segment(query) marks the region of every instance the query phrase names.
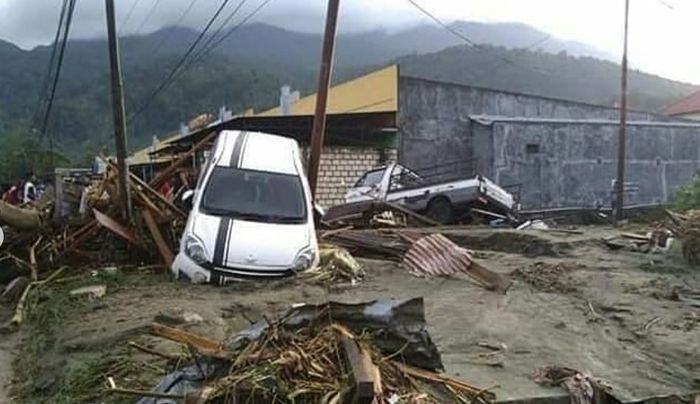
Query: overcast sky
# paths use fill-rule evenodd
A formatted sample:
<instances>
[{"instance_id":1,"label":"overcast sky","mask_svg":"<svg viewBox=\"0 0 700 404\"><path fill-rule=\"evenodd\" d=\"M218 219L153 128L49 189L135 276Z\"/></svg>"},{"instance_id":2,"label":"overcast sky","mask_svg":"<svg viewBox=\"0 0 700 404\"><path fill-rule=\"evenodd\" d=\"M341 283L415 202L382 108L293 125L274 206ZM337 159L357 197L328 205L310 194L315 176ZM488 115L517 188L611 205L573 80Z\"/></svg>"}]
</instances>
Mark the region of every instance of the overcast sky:
<instances>
[{"instance_id":1,"label":"overcast sky","mask_svg":"<svg viewBox=\"0 0 700 404\"><path fill-rule=\"evenodd\" d=\"M622 49L622 27L624 0L415 0L421 5L446 21L458 19L479 21L522 22L547 32L561 39L574 40L590 44L618 56ZM700 52L696 52L700 29L696 17L700 16L700 0L630 0L630 59L632 67L671 78L700 84ZM0 38L26 48L49 43L55 32L61 0L0 0ZM406 0L341 0L340 30L346 32L382 28L393 31L417 23L432 23ZM118 22L123 33L148 32L174 23L193 0L115 0L117 4ZM279 25L296 30L318 31L322 29L325 0L272 0L254 20ZM104 36L104 2L100 0L78 0L72 31L72 37L83 38ZM200 29L221 0L196 0L196 5L184 21L185 25ZM249 12L263 0L249 0L244 8ZM134 3L136 7L127 22L123 23ZM233 6L240 0L233 0L229 3Z\"/></svg>"}]
</instances>

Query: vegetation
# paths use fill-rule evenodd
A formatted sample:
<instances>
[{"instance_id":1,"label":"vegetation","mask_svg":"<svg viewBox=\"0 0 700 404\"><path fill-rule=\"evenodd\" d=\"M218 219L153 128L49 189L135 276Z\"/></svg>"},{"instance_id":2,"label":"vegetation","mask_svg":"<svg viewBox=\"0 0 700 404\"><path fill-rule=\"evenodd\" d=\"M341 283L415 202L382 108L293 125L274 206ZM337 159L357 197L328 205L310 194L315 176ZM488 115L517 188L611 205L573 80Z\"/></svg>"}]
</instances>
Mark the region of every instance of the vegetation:
<instances>
[{"instance_id":1,"label":"vegetation","mask_svg":"<svg viewBox=\"0 0 700 404\"><path fill-rule=\"evenodd\" d=\"M89 161L100 149L111 149L112 121L106 43L101 40L72 40L68 46L48 133L42 137L31 128L52 48L45 45L27 52L0 40L0 149L6 153L0 161L1 180L13 179L28 172L46 170L51 159L47 139L52 137L55 143L54 162L58 164ZM484 46L479 47L455 46L429 54L422 54L456 44L455 38L440 30L419 27L411 31L394 34L375 32L339 36L335 81L344 80L391 61L399 62L403 74L613 106L619 92L619 67L614 63L588 57L574 57L562 52L558 54ZM215 113L223 104L237 114L252 106L257 110L277 105L280 85L287 83L307 94L314 89L320 43L320 35L298 33L260 24L252 24L242 29L153 99L149 107L128 124L128 147L133 150L149 144L154 136L161 137L177 130L180 124L203 112ZM168 28L149 35L124 38L121 43L126 98L127 116L135 113L148 99L198 33L184 28ZM693 86L634 71L630 79L631 107L639 109L655 110L693 91ZM467 24L458 28L485 40L489 36L502 45L519 46L518 40L540 38L543 34L525 26Z\"/></svg>"},{"instance_id":2,"label":"vegetation","mask_svg":"<svg viewBox=\"0 0 700 404\"><path fill-rule=\"evenodd\" d=\"M695 175L689 184L679 187L673 195L673 209L679 211L686 211L694 209L700 209L700 175Z\"/></svg>"}]
</instances>

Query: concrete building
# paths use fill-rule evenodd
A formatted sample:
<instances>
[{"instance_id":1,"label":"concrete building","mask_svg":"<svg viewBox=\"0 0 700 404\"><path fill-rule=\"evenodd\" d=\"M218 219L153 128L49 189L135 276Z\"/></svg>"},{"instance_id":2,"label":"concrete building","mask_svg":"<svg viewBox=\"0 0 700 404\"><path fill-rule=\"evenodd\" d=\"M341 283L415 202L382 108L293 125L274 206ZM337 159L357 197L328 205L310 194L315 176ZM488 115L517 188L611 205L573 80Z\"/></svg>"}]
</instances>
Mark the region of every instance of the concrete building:
<instances>
[{"instance_id":1,"label":"concrete building","mask_svg":"<svg viewBox=\"0 0 700 404\"><path fill-rule=\"evenodd\" d=\"M399 80L399 109L398 121L400 136L399 158L406 165L419 169L441 161L469 161L461 167L465 174L480 173L502 185L520 187L523 208L530 209L561 207L581 207L612 206L612 182L616 176L616 159L619 110L590 104L402 76ZM654 113L628 111L628 128L626 176L626 204L648 204L669 202L675 188L688 182L700 167L700 125Z\"/></svg>"},{"instance_id":2,"label":"concrete building","mask_svg":"<svg viewBox=\"0 0 700 404\"><path fill-rule=\"evenodd\" d=\"M471 116L473 150L478 159L475 170L502 185L518 185L522 206L527 209L562 207L611 207L612 193L612 179L616 177L618 121L601 119L555 119L487 116ZM637 121L629 121L627 129L627 156L625 168L625 205L642 205L668 202L675 188L688 182L700 167L700 123Z\"/></svg>"},{"instance_id":3,"label":"concrete building","mask_svg":"<svg viewBox=\"0 0 700 404\"><path fill-rule=\"evenodd\" d=\"M615 169L619 110L612 108L578 102L402 76L398 66L389 66L331 88L329 93L327 128L320 172L318 201L326 207L343 202L343 195L365 171L395 159L418 171L441 164L456 162L453 174L470 175L481 173L503 185L521 185L523 208L581 207L610 206ZM630 123L627 150L626 204L643 204L669 202L675 187L687 183L700 167L700 126L688 121L653 113L630 111L627 116ZM191 133L168 140L156 150L148 150L149 159L167 152L183 150L210 132L225 129L255 130L289 136L297 139L307 153L316 99L315 94L300 98L286 86L282 91L279 107L257 113L251 110L230 119L222 119Z\"/></svg>"},{"instance_id":4,"label":"concrete building","mask_svg":"<svg viewBox=\"0 0 700 404\"><path fill-rule=\"evenodd\" d=\"M664 114L673 117L694 120L700 120L700 90L679 101L678 102L667 107L661 112Z\"/></svg>"}]
</instances>

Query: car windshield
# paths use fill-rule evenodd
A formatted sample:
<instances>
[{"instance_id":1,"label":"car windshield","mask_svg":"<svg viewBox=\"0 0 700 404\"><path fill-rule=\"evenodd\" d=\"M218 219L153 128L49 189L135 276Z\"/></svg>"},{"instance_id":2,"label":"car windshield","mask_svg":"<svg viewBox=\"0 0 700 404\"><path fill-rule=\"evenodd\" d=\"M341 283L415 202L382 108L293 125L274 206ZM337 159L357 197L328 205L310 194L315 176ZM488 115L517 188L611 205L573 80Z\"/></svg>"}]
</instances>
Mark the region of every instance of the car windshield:
<instances>
[{"instance_id":1,"label":"car windshield","mask_svg":"<svg viewBox=\"0 0 700 404\"><path fill-rule=\"evenodd\" d=\"M301 181L297 176L224 167L215 167L204 190L201 209L204 213L220 216L228 216L245 220L278 223L304 223L306 219L306 205Z\"/></svg>"},{"instance_id":2,"label":"car windshield","mask_svg":"<svg viewBox=\"0 0 700 404\"><path fill-rule=\"evenodd\" d=\"M380 183L384 174L385 170L384 168L375 170L366 173L361 177L355 185L355 187L370 187L379 183Z\"/></svg>"}]
</instances>

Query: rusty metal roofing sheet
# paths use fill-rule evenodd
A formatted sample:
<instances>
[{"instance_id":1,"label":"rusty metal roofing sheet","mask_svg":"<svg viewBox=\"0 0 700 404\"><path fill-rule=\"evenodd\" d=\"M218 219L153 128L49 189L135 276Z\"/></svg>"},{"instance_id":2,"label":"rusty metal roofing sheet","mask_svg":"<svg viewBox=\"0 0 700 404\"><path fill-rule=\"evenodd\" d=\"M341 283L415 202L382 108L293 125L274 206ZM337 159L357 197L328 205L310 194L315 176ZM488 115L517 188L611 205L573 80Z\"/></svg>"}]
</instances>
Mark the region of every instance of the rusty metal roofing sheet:
<instances>
[{"instance_id":1,"label":"rusty metal roofing sheet","mask_svg":"<svg viewBox=\"0 0 700 404\"><path fill-rule=\"evenodd\" d=\"M403 263L414 275L422 277L427 276L446 276L458 274L465 274L469 276L485 288L503 293L507 290L511 283L505 276L489 270L474 261L467 250L455 244L442 234L436 233L421 238L414 242L404 256Z\"/></svg>"}]
</instances>

